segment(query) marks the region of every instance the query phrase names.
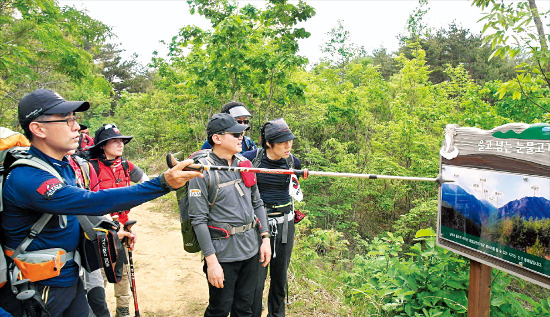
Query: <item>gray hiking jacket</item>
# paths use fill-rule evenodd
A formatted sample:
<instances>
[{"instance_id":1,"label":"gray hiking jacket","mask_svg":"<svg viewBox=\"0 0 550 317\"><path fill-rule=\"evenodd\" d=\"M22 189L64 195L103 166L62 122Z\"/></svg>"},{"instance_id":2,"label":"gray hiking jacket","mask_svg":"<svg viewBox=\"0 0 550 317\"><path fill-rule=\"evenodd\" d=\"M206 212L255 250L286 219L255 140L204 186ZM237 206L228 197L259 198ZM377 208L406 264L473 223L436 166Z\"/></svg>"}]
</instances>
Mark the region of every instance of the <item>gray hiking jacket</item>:
<instances>
[{"instance_id":1,"label":"gray hiking jacket","mask_svg":"<svg viewBox=\"0 0 550 317\"><path fill-rule=\"evenodd\" d=\"M213 221L219 223L226 223L236 227L251 223L257 216L261 223L260 233L268 232L267 216L256 184L247 188L242 181L240 173L232 171L218 171L220 185L214 205L209 209L209 202L213 201L213 197L209 197L208 179L211 175L214 180L214 171L205 171L205 177L191 179L188 185L189 215L201 248L205 257L215 253L219 262L232 262L246 260L257 254L261 243L257 229L253 228L247 231L232 235L228 238L212 239L208 226ZM211 156L215 165L228 166L227 160L218 158L212 151ZM238 166L239 160L234 155L231 166ZM228 183L232 181L236 183Z\"/></svg>"}]
</instances>

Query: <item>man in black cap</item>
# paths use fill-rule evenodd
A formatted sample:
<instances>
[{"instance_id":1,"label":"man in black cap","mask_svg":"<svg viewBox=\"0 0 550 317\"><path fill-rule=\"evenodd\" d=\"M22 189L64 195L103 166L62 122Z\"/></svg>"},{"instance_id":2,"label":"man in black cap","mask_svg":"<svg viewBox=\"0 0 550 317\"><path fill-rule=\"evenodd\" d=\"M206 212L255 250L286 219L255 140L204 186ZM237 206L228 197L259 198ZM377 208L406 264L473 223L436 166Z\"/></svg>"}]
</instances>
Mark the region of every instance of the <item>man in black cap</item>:
<instances>
[{"instance_id":1,"label":"man in black cap","mask_svg":"<svg viewBox=\"0 0 550 317\"><path fill-rule=\"evenodd\" d=\"M79 273L78 257L76 252L80 237L80 229L76 215L101 215L120 210L125 210L163 195L184 185L190 179L203 174L182 170L193 161L189 160L180 163L153 180L129 187L92 192L77 186L74 172L65 156L67 152L77 149L80 129L75 113L85 111L90 107L89 102L77 101L67 101L54 91L43 89L38 89L22 98L19 104L19 121L31 143L29 154L40 160L43 165L53 169L60 175L61 180L46 170L25 165L13 168L6 177L3 190L2 240L7 250L15 250L24 241L29 242L24 252L40 253L44 249L60 248L67 252L65 264L59 269L54 270L57 275L43 279L33 279L35 285L51 316L88 316L88 306ZM44 213L53 215L42 230L35 236L30 235L31 226L35 225Z\"/></svg>"},{"instance_id":2,"label":"man in black cap","mask_svg":"<svg viewBox=\"0 0 550 317\"><path fill-rule=\"evenodd\" d=\"M188 187L189 215L205 259L204 270L208 279L209 293L209 303L204 316L242 316L252 316L252 304L259 275L258 262L268 265L271 257L271 251L267 226L267 217L254 179L250 180L238 173L229 171L208 171L209 175L200 180L196 179L190 181ZM238 166L242 162L250 162L239 154L242 148L243 133L248 126L239 123L229 114L221 113L213 115L207 126L208 142L214 147L200 163L224 166ZM206 179L216 179L216 194L212 194ZM261 226L257 231L257 218ZM260 243L258 232L262 238Z\"/></svg>"},{"instance_id":3,"label":"man in black cap","mask_svg":"<svg viewBox=\"0 0 550 317\"><path fill-rule=\"evenodd\" d=\"M83 153L88 151L90 147L94 145L94 138L92 138L89 134L89 129L86 125L82 124L78 124L80 125L80 136L79 145L77 149L77 155L87 158L87 153Z\"/></svg>"}]
</instances>

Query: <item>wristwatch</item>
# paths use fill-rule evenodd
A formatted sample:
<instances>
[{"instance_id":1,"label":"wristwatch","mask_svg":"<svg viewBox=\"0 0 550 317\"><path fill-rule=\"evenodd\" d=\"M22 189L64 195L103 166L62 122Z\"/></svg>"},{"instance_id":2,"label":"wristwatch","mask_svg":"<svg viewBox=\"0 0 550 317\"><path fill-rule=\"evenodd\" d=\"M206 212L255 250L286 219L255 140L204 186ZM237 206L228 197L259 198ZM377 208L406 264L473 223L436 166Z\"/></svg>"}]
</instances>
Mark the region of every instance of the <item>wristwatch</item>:
<instances>
[{"instance_id":1,"label":"wristwatch","mask_svg":"<svg viewBox=\"0 0 550 317\"><path fill-rule=\"evenodd\" d=\"M261 234L262 239L266 238L270 238L270 234L268 232L264 232L266 233Z\"/></svg>"}]
</instances>

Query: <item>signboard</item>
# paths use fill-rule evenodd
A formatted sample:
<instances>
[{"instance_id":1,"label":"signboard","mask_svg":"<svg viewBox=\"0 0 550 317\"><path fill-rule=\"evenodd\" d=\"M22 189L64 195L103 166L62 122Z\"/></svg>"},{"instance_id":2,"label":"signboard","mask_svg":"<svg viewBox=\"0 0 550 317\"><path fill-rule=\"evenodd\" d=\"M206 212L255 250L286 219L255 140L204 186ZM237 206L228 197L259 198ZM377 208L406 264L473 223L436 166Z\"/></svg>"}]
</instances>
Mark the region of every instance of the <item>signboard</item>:
<instances>
[{"instance_id":1,"label":"signboard","mask_svg":"<svg viewBox=\"0 0 550 317\"><path fill-rule=\"evenodd\" d=\"M439 195L438 231L438 245L484 264L495 267L550 289L550 124L528 124L513 123L486 130L448 125L445 130L445 138L440 153L440 166L442 179L453 181L442 183Z\"/></svg>"}]
</instances>

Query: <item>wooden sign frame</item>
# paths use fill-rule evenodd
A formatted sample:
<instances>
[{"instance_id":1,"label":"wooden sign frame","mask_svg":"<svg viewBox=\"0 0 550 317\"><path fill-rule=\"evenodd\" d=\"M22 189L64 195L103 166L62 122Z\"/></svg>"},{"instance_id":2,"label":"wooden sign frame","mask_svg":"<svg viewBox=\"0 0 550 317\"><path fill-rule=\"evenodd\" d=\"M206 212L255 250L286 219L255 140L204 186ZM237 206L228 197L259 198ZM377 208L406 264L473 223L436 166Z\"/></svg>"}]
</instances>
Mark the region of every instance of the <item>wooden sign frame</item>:
<instances>
[{"instance_id":1,"label":"wooden sign frame","mask_svg":"<svg viewBox=\"0 0 550 317\"><path fill-rule=\"evenodd\" d=\"M483 130L475 128L463 128L456 125L446 125L445 138L440 153L440 172L443 179L449 179L455 182L445 183L440 187L437 244L442 247L469 258L482 264L502 270L550 289L550 125L513 123L501 126L491 130ZM536 226L548 226L549 233L533 231Z\"/></svg>"}]
</instances>

